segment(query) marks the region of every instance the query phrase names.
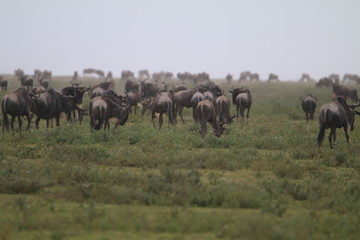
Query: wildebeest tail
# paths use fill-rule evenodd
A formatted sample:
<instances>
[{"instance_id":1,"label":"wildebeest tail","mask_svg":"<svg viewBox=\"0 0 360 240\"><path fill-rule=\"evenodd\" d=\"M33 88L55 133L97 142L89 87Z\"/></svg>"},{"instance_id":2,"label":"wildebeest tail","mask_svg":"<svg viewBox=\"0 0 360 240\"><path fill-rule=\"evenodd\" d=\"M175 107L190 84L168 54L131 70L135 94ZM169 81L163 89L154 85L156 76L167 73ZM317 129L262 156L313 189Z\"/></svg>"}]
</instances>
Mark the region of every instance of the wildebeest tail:
<instances>
[{"instance_id":1,"label":"wildebeest tail","mask_svg":"<svg viewBox=\"0 0 360 240\"><path fill-rule=\"evenodd\" d=\"M7 99L2 99L1 102L1 108L3 116L3 129L4 131L6 127L6 130L9 130L9 121L7 115L6 103Z\"/></svg>"},{"instance_id":2,"label":"wildebeest tail","mask_svg":"<svg viewBox=\"0 0 360 240\"><path fill-rule=\"evenodd\" d=\"M175 125L176 122L175 121L174 116L173 105L171 101L168 101L167 104L168 105L167 112L169 123L169 124L174 125Z\"/></svg>"}]
</instances>

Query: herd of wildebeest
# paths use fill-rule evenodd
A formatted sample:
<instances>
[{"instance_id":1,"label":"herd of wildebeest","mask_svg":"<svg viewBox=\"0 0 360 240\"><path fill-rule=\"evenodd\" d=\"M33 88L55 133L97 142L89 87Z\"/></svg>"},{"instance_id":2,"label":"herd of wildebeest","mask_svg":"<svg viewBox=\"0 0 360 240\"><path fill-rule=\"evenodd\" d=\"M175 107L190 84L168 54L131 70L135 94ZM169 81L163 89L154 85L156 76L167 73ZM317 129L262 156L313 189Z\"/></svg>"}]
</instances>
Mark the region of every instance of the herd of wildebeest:
<instances>
[{"instance_id":1,"label":"herd of wildebeest","mask_svg":"<svg viewBox=\"0 0 360 240\"><path fill-rule=\"evenodd\" d=\"M181 82L169 90L163 79L172 78L172 74L164 72L153 74L152 80L147 71L139 71L139 78L144 78L140 82L134 78L134 74L130 71L123 71L122 78L125 82L125 95L119 95L113 90L115 84L110 71L104 81L96 85L87 87L80 87L76 71L72 80L72 85L57 91L49 87L49 82L51 78L51 72L35 70L33 76L26 75L20 68L14 72L20 82L20 88L13 92L6 94L1 101L1 107L3 118L3 131L14 130L14 120L18 119L20 132L22 128L22 117L25 116L27 120L27 130L29 129L33 116L36 116L35 125L37 129L41 119L45 119L47 128L55 120L56 126L60 126L60 117L62 113L66 114L68 121L81 123L84 115L89 115L91 130L110 129L110 119L115 119L115 129L120 125L125 125L130 113L136 114L137 106L142 105L142 115L149 109L153 125L156 129L155 118L158 118L158 128L162 127L164 114L166 115L170 126L177 124L177 115L184 124L182 112L184 107L191 108L194 122L200 124L200 134L205 137L207 130L207 123L210 123L216 136L220 137L223 133L225 124L231 124L236 117L238 122L240 118L247 121L252 103L252 98L249 88L230 88L231 100L225 95L223 90L209 78L209 74L203 73L193 75L189 73L180 73L176 76ZM323 141L326 129L330 129L328 140L332 149L336 140L336 128L343 128L348 143L349 141L349 131L353 129L355 115L360 113L354 109L360 105L356 89L341 85L338 75L321 78L316 84L317 87L333 87L333 100L323 105L320 110L318 142L319 148ZM302 107L305 113L306 120L313 119L316 106L316 97L311 94L300 98ZM248 72L242 72L238 81L259 81L258 75ZM82 109L83 94L89 92L90 100L88 109ZM360 78L356 75L349 74L344 76L343 80L354 81L360 85ZM7 91L7 81L0 75L0 85L3 91ZM184 83L184 79L192 79L195 87L188 89ZM102 77L106 75L95 70L84 69L84 74L95 73ZM236 107L236 115L230 116L231 101ZM308 74L303 74L301 81L312 81ZM278 79L277 75L270 73L268 82ZM350 105L345 102L349 98L357 105ZM232 82L232 77L229 73L226 77L228 82ZM38 83L34 88L34 80ZM12 116L10 122L8 115Z\"/></svg>"}]
</instances>

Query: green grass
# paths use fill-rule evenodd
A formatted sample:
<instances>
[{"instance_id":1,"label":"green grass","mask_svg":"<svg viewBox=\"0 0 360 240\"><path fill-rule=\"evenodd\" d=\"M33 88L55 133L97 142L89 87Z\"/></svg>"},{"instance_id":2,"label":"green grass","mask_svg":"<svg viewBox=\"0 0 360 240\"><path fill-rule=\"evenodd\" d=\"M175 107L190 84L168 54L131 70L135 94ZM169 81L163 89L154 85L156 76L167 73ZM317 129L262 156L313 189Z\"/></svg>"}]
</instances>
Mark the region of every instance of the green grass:
<instances>
[{"instance_id":1,"label":"green grass","mask_svg":"<svg viewBox=\"0 0 360 240\"><path fill-rule=\"evenodd\" d=\"M171 127L165 124L161 130L152 128L150 116L131 115L127 123L115 131L90 132L88 116L84 119L83 124L70 124L62 119L60 128L47 129L41 120L39 130L35 130L33 123L30 132L0 133L0 240L7 239L355 239L359 234L360 189L359 122L355 121L355 129L350 135L350 143L347 144L342 130L338 131L336 149L330 149L326 140L320 150L317 146L318 125L316 120L306 123L300 104L299 97L310 92L318 98L316 117L321 105L331 99L331 89L316 89L313 83L296 83L286 82L270 84L262 83L248 84L254 100L248 123L240 121L228 126L223 136L217 139L210 130L204 139L199 134L200 127L192 122L190 108L184 111L186 123ZM70 77L54 77L51 84L56 90L69 85ZM8 76L10 92L20 86L18 80ZM81 79L84 86L97 83L97 78ZM122 93L123 83L116 79L116 90ZM88 105L89 97L84 95L84 109ZM231 85L221 84L226 93ZM232 115L236 111L232 105Z\"/></svg>"}]
</instances>

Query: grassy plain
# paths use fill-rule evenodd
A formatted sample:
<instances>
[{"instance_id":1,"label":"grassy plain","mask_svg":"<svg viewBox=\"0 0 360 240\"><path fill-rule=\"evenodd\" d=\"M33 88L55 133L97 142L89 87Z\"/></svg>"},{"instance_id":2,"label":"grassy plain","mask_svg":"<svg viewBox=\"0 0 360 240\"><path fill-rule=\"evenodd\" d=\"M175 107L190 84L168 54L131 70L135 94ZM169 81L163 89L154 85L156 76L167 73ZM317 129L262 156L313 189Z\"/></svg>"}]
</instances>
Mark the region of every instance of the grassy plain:
<instances>
[{"instance_id":1,"label":"grassy plain","mask_svg":"<svg viewBox=\"0 0 360 240\"><path fill-rule=\"evenodd\" d=\"M350 144L346 143L343 131L339 129L336 148L330 150L326 137L322 149L317 148L316 140L318 129L317 120L306 122L298 98L310 92L318 98L315 120L322 104L332 99L331 89L316 89L314 83L279 82L270 84L262 83L245 84L251 91L254 101L248 123L240 122L227 126L224 135L217 139L210 131L203 139L199 133L200 126L191 122L191 109L185 109L185 123L172 128L165 124L162 129L153 129L149 115L131 115L127 123L115 131L90 132L88 116L81 125L68 123L63 119L60 128L46 129L43 120L39 130L35 130L33 123L30 132L0 133L0 239L165 239L357 239L360 233L360 137L360 122L355 120L355 129L350 135ZM57 90L69 85L70 77L54 77L50 85ZM9 92L20 86L19 81L11 77L6 77L10 81ZM84 86L99 82L96 78L81 79ZM123 83L116 79L116 90L122 93ZM220 86L226 91L232 86L221 81ZM89 101L89 96L84 96L84 109ZM232 115L236 111L232 105ZM240 86L234 81L233 86Z\"/></svg>"}]
</instances>

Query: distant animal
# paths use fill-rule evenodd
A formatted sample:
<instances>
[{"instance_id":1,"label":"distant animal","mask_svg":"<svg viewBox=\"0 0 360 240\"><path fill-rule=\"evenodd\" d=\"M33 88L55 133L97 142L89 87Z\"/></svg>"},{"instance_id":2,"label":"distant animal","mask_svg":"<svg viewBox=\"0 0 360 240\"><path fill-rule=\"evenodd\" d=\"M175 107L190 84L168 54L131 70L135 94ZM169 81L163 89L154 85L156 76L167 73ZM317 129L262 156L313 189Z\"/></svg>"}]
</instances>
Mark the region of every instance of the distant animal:
<instances>
[{"instance_id":1,"label":"distant animal","mask_svg":"<svg viewBox=\"0 0 360 240\"><path fill-rule=\"evenodd\" d=\"M205 99L205 97L203 93L198 91L196 91L193 95L191 99L191 103L193 111L193 119L195 123L198 123L198 117L196 109L199 102Z\"/></svg>"},{"instance_id":2,"label":"distant animal","mask_svg":"<svg viewBox=\"0 0 360 240\"><path fill-rule=\"evenodd\" d=\"M319 82L315 84L315 86L320 88L324 87L328 88L332 86L333 84L333 80L329 78L325 77L323 78L322 78L318 81Z\"/></svg>"},{"instance_id":3,"label":"distant animal","mask_svg":"<svg viewBox=\"0 0 360 240\"><path fill-rule=\"evenodd\" d=\"M305 113L306 121L310 120L309 119L313 120L314 113L316 108L316 97L312 96L312 94L311 93L306 96L301 97L300 99L302 108Z\"/></svg>"},{"instance_id":4,"label":"distant animal","mask_svg":"<svg viewBox=\"0 0 360 240\"><path fill-rule=\"evenodd\" d=\"M127 80L125 84L125 92L139 92L140 84L137 82L133 80Z\"/></svg>"},{"instance_id":5,"label":"distant animal","mask_svg":"<svg viewBox=\"0 0 360 240\"><path fill-rule=\"evenodd\" d=\"M131 91L129 92L127 92L127 101L129 105L129 112L132 113L132 107L134 107L134 114L136 114L137 107L140 102L140 93L135 91L136 92Z\"/></svg>"},{"instance_id":6,"label":"distant animal","mask_svg":"<svg viewBox=\"0 0 360 240\"><path fill-rule=\"evenodd\" d=\"M26 130L30 129L31 120L33 115L33 101L32 94L27 92L24 88L20 88L15 91L7 94L2 98L1 103L1 107L3 118L3 132L5 129L9 132L9 122L8 115L12 116L11 123L11 128L14 132L14 123L16 116L18 119L20 132L22 129L22 122L21 117L26 115L27 121L27 126Z\"/></svg>"},{"instance_id":7,"label":"distant animal","mask_svg":"<svg viewBox=\"0 0 360 240\"><path fill-rule=\"evenodd\" d=\"M105 96L97 96L90 101L89 105L90 127L91 130L100 130L104 124L104 130L109 129L110 124L109 123L110 118L116 118L117 121L114 129L116 129L118 125L123 125L127 122L129 112L128 111L128 105L121 105L116 102Z\"/></svg>"},{"instance_id":8,"label":"distant animal","mask_svg":"<svg viewBox=\"0 0 360 240\"><path fill-rule=\"evenodd\" d=\"M346 136L346 140L349 144L349 131L353 130L353 126L355 118L355 114L359 115L360 113L354 110L354 106L350 106L346 104L346 100L342 97L338 97L331 102L325 104L321 107L319 115L319 125L320 129L317 140L318 142L318 146L320 147L323 141L326 129L330 128L330 133L328 138L330 146L330 148L333 148L336 141L336 128L343 128Z\"/></svg>"},{"instance_id":9,"label":"distant animal","mask_svg":"<svg viewBox=\"0 0 360 240\"><path fill-rule=\"evenodd\" d=\"M224 133L225 128L223 128L223 124L220 124L217 119L216 110L214 105L212 101L206 99L201 101L200 101L197 106L196 110L201 126L200 132L203 138L206 135L207 131L207 123L210 122L213 129L216 136L219 137Z\"/></svg>"},{"instance_id":10,"label":"distant animal","mask_svg":"<svg viewBox=\"0 0 360 240\"><path fill-rule=\"evenodd\" d=\"M353 82L357 84L360 84L360 76L356 74L344 74L342 81L343 83L347 81L349 82Z\"/></svg>"},{"instance_id":11,"label":"distant animal","mask_svg":"<svg viewBox=\"0 0 360 240\"><path fill-rule=\"evenodd\" d=\"M169 96L166 92L162 93L158 93L155 98L150 105L151 105L151 116L153 125L156 129L156 126L154 120L156 117L156 113L159 113L159 130L162 126L163 122L163 116L164 112L167 115L169 124L170 125L174 126L175 124L175 120L173 114L174 114L173 109L173 105L172 101Z\"/></svg>"},{"instance_id":12,"label":"distant animal","mask_svg":"<svg viewBox=\"0 0 360 240\"><path fill-rule=\"evenodd\" d=\"M142 81L141 82L141 99L144 99L148 97L156 97L157 93L159 93L167 91L167 87L165 84L165 83L158 82Z\"/></svg>"},{"instance_id":13,"label":"distant animal","mask_svg":"<svg viewBox=\"0 0 360 240\"><path fill-rule=\"evenodd\" d=\"M48 88L49 84L49 80L47 79L40 79L39 81L40 85L44 87L46 90Z\"/></svg>"},{"instance_id":14,"label":"distant animal","mask_svg":"<svg viewBox=\"0 0 360 240\"><path fill-rule=\"evenodd\" d=\"M217 97L215 101L217 112L219 122L225 124L230 124L233 122L233 118L230 115L230 100L224 95L220 95L222 96Z\"/></svg>"},{"instance_id":15,"label":"distant animal","mask_svg":"<svg viewBox=\"0 0 360 240\"><path fill-rule=\"evenodd\" d=\"M56 126L59 127L60 125L60 117L61 113L66 113L64 114L69 115L72 108L72 103L69 99L73 98L75 96L65 96L51 88L48 89L48 90L40 94L39 93L39 97L33 100L34 104L34 112L37 116L35 123L36 128L40 127L38 126L41 119L46 119L46 127L48 128L51 119L55 118Z\"/></svg>"},{"instance_id":16,"label":"distant animal","mask_svg":"<svg viewBox=\"0 0 360 240\"><path fill-rule=\"evenodd\" d=\"M348 87L335 83L333 85L333 92L335 96L341 96L345 98L346 99L350 98L353 102L358 102L360 101L357 94L357 90L353 88Z\"/></svg>"},{"instance_id":17,"label":"distant animal","mask_svg":"<svg viewBox=\"0 0 360 240\"><path fill-rule=\"evenodd\" d=\"M3 80L3 76L0 76L0 84L2 91L7 91L8 81L4 79Z\"/></svg>"},{"instance_id":18,"label":"distant animal","mask_svg":"<svg viewBox=\"0 0 360 240\"><path fill-rule=\"evenodd\" d=\"M231 83L233 79L233 77L229 72L226 76L226 79L227 83Z\"/></svg>"},{"instance_id":19,"label":"distant animal","mask_svg":"<svg viewBox=\"0 0 360 240\"><path fill-rule=\"evenodd\" d=\"M268 83L273 82L279 82L279 78L278 75L271 73L270 72L268 79L267 83L268 81Z\"/></svg>"},{"instance_id":20,"label":"distant animal","mask_svg":"<svg viewBox=\"0 0 360 240\"><path fill-rule=\"evenodd\" d=\"M177 83L173 90L175 93L183 90L187 90L186 85L183 83L179 83L178 85Z\"/></svg>"},{"instance_id":21,"label":"distant animal","mask_svg":"<svg viewBox=\"0 0 360 240\"><path fill-rule=\"evenodd\" d=\"M246 119L250 118L249 117L249 114L252 103L252 97L250 91L247 89L240 88L236 88L231 90L228 92L232 93L232 101L235 106L236 104L236 108L237 114L236 113L237 122L239 119L239 114L243 120L245 116L244 114L245 110L247 110Z\"/></svg>"},{"instance_id":22,"label":"distant animal","mask_svg":"<svg viewBox=\"0 0 360 240\"><path fill-rule=\"evenodd\" d=\"M33 87L33 82L34 82L32 78L31 78L26 75L25 75L21 77L20 76L21 86L23 87L27 89L27 90L31 90Z\"/></svg>"}]
</instances>

